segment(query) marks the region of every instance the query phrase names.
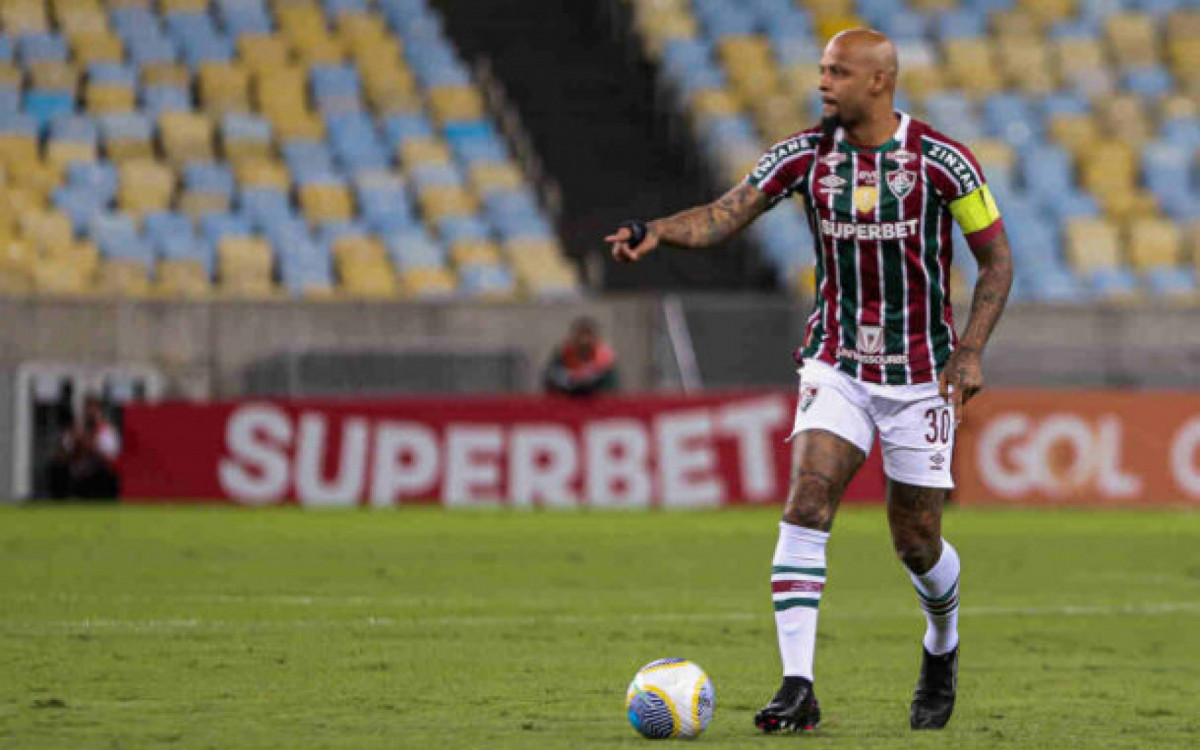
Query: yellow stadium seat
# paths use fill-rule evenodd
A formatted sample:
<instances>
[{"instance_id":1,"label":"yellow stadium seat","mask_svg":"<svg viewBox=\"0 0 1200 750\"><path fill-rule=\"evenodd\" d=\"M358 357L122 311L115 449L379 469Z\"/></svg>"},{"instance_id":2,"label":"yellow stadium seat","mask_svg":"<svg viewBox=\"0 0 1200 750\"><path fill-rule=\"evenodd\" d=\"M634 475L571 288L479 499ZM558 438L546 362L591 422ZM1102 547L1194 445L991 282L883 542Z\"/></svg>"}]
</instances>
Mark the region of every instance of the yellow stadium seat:
<instances>
[{"instance_id":1,"label":"yellow stadium seat","mask_svg":"<svg viewBox=\"0 0 1200 750\"><path fill-rule=\"evenodd\" d=\"M154 156L154 144L149 138L126 137L128 138L107 138L104 142L104 152L108 159L117 163L121 163L132 160L152 160Z\"/></svg>"},{"instance_id":2,"label":"yellow stadium seat","mask_svg":"<svg viewBox=\"0 0 1200 750\"><path fill-rule=\"evenodd\" d=\"M1102 47L1096 39L1088 37L1068 37L1051 41L1051 58L1060 78L1066 83L1074 83L1085 77L1098 78L1096 77L1110 78Z\"/></svg>"},{"instance_id":3,"label":"yellow stadium seat","mask_svg":"<svg viewBox=\"0 0 1200 750\"><path fill-rule=\"evenodd\" d=\"M483 240L462 240L453 244L450 249L450 258L457 267L469 265L494 265L500 263L500 254L498 246L494 242Z\"/></svg>"},{"instance_id":4,"label":"yellow stadium seat","mask_svg":"<svg viewBox=\"0 0 1200 750\"><path fill-rule=\"evenodd\" d=\"M33 286L38 294L51 297L64 296L79 296L90 292L93 284L94 273L89 273L70 261L57 260L38 263L33 269Z\"/></svg>"},{"instance_id":5,"label":"yellow stadium seat","mask_svg":"<svg viewBox=\"0 0 1200 750\"><path fill-rule=\"evenodd\" d=\"M61 164L34 158L27 161L14 161L8 163L6 177L11 185L24 188L40 196L41 201L62 183L62 168Z\"/></svg>"},{"instance_id":6,"label":"yellow stadium seat","mask_svg":"<svg viewBox=\"0 0 1200 750\"><path fill-rule=\"evenodd\" d=\"M1159 120L1163 121L1175 118L1195 117L1200 116L1200 102L1194 97L1178 94L1163 97L1160 101L1158 108Z\"/></svg>"},{"instance_id":7,"label":"yellow stadium seat","mask_svg":"<svg viewBox=\"0 0 1200 750\"><path fill-rule=\"evenodd\" d=\"M145 159L130 159L120 164L119 169L117 204L120 210L139 216L150 212L167 210L171 204L175 186L175 174L169 167L156 161Z\"/></svg>"},{"instance_id":8,"label":"yellow stadium seat","mask_svg":"<svg viewBox=\"0 0 1200 750\"><path fill-rule=\"evenodd\" d=\"M697 122L701 122L709 117L717 116L718 117L738 113L741 109L737 100L730 92L720 89L704 89L694 93L691 102L691 109L693 117Z\"/></svg>"},{"instance_id":9,"label":"yellow stadium seat","mask_svg":"<svg viewBox=\"0 0 1200 750\"><path fill-rule=\"evenodd\" d=\"M267 68L257 71L252 82L254 98L258 108L266 112L278 108L306 110L307 86L307 77L304 69L297 66Z\"/></svg>"},{"instance_id":10,"label":"yellow stadium seat","mask_svg":"<svg viewBox=\"0 0 1200 750\"><path fill-rule=\"evenodd\" d=\"M341 282L341 291L350 296L380 298L394 297L397 293L397 286L392 267L381 244L376 240L363 237L348 236L338 239L333 246L333 254L335 263Z\"/></svg>"},{"instance_id":11,"label":"yellow stadium seat","mask_svg":"<svg viewBox=\"0 0 1200 750\"><path fill-rule=\"evenodd\" d=\"M1130 145L1116 139L1107 139L1095 142L1093 149L1088 150L1088 158L1081 160L1081 183L1088 189L1103 192L1104 186L1109 185L1132 189L1137 184L1137 157Z\"/></svg>"},{"instance_id":12,"label":"yellow stadium seat","mask_svg":"<svg viewBox=\"0 0 1200 750\"><path fill-rule=\"evenodd\" d=\"M471 195L457 187L450 186L428 188L418 193L418 200L424 217L427 222L436 222L444 217L453 216L468 216L474 214L477 209L477 205Z\"/></svg>"},{"instance_id":13,"label":"yellow stadium seat","mask_svg":"<svg viewBox=\"0 0 1200 750\"><path fill-rule=\"evenodd\" d=\"M158 0L160 11L164 14L199 14L208 12L208 0Z\"/></svg>"},{"instance_id":14,"label":"yellow stadium seat","mask_svg":"<svg viewBox=\"0 0 1200 750\"><path fill-rule=\"evenodd\" d=\"M23 214L45 209L49 203L47 195L43 192L25 187L11 185L3 189L2 194L3 211L14 221Z\"/></svg>"},{"instance_id":15,"label":"yellow stadium seat","mask_svg":"<svg viewBox=\"0 0 1200 750\"><path fill-rule=\"evenodd\" d=\"M1115 221L1124 223L1140 219L1153 218L1159 216L1157 201L1154 195L1146 190L1113 183L1098 186L1092 190L1099 202L1105 215Z\"/></svg>"},{"instance_id":16,"label":"yellow stadium seat","mask_svg":"<svg viewBox=\"0 0 1200 750\"><path fill-rule=\"evenodd\" d=\"M1131 145L1140 146L1154 135L1154 127L1150 120L1145 103L1140 97L1132 94L1125 94L1098 99L1096 103L1098 114L1107 135Z\"/></svg>"},{"instance_id":17,"label":"yellow stadium seat","mask_svg":"<svg viewBox=\"0 0 1200 750\"><path fill-rule=\"evenodd\" d=\"M311 224L317 225L333 221L345 221L353 217L354 213L353 201L349 189L342 183L311 183L301 186L299 193L299 200L302 211Z\"/></svg>"},{"instance_id":18,"label":"yellow stadium seat","mask_svg":"<svg viewBox=\"0 0 1200 750\"><path fill-rule=\"evenodd\" d=\"M424 106L417 91L415 80L408 70L397 65L369 65L360 62L360 70L372 72L364 72L362 78L364 92L367 104L375 111L381 113L421 111Z\"/></svg>"},{"instance_id":19,"label":"yellow stadium seat","mask_svg":"<svg viewBox=\"0 0 1200 750\"><path fill-rule=\"evenodd\" d=\"M199 261L173 259L160 262L157 269L157 281L154 291L162 296L174 298L202 298L208 296L212 288L206 269Z\"/></svg>"},{"instance_id":20,"label":"yellow stadium seat","mask_svg":"<svg viewBox=\"0 0 1200 750\"><path fill-rule=\"evenodd\" d=\"M169 161L177 166L192 161L210 161L214 159L213 138L213 122L206 116L196 112L170 111L161 114L159 118L159 133L164 154Z\"/></svg>"},{"instance_id":21,"label":"yellow stadium seat","mask_svg":"<svg viewBox=\"0 0 1200 750\"><path fill-rule=\"evenodd\" d=\"M333 65L342 63L345 56L345 49L337 38L327 33L321 33L311 35L303 34L294 43L294 47L297 57L304 63L310 65Z\"/></svg>"},{"instance_id":22,"label":"yellow stadium seat","mask_svg":"<svg viewBox=\"0 0 1200 750\"><path fill-rule=\"evenodd\" d=\"M32 63L29 67L30 84L32 88L45 90L66 91L76 94L79 80L78 71L72 63L46 61Z\"/></svg>"},{"instance_id":23,"label":"yellow stadium seat","mask_svg":"<svg viewBox=\"0 0 1200 750\"><path fill-rule=\"evenodd\" d=\"M0 63L0 86L7 88L20 90L24 82L24 74L21 68L11 64Z\"/></svg>"},{"instance_id":24,"label":"yellow stadium seat","mask_svg":"<svg viewBox=\"0 0 1200 750\"><path fill-rule=\"evenodd\" d=\"M140 75L141 81L144 86L158 86L188 89L191 85L191 75L187 67L181 64L167 63L150 63L142 67Z\"/></svg>"},{"instance_id":25,"label":"yellow stadium seat","mask_svg":"<svg viewBox=\"0 0 1200 750\"><path fill-rule=\"evenodd\" d=\"M471 166L468 177L471 187L475 194L482 197L494 192L508 191L517 189L523 185L525 181L524 176L519 167L510 162L496 163L481 162Z\"/></svg>"},{"instance_id":26,"label":"yellow stadium seat","mask_svg":"<svg viewBox=\"0 0 1200 750\"><path fill-rule=\"evenodd\" d=\"M70 34L107 29L108 23L107 16L103 8L97 0L53 0L50 4L56 26L61 30Z\"/></svg>"},{"instance_id":27,"label":"yellow stadium seat","mask_svg":"<svg viewBox=\"0 0 1200 750\"><path fill-rule=\"evenodd\" d=\"M246 34L238 38L237 43L238 57L248 70L255 74L272 69L284 68L292 64L292 56L286 40L281 37L271 34Z\"/></svg>"},{"instance_id":28,"label":"yellow stadium seat","mask_svg":"<svg viewBox=\"0 0 1200 750\"><path fill-rule=\"evenodd\" d=\"M119 37L112 33L103 30L84 32L72 35L70 41L73 57L79 65L85 67L93 63L104 62L119 63L123 61L124 53L123 43Z\"/></svg>"},{"instance_id":29,"label":"yellow stadium seat","mask_svg":"<svg viewBox=\"0 0 1200 750\"><path fill-rule=\"evenodd\" d=\"M468 120L477 120L484 116L485 110L483 98L479 91L471 86L450 86L446 87L435 87L429 90L428 97L431 113L441 123Z\"/></svg>"},{"instance_id":30,"label":"yellow stadium seat","mask_svg":"<svg viewBox=\"0 0 1200 750\"><path fill-rule=\"evenodd\" d=\"M224 293L235 296L270 296L275 290L273 280L273 257L270 246L264 238L239 236L223 238L218 245L218 275L220 290Z\"/></svg>"},{"instance_id":31,"label":"yellow stadium seat","mask_svg":"<svg viewBox=\"0 0 1200 750\"><path fill-rule=\"evenodd\" d=\"M11 133L0 134L0 159L6 166L16 163L25 163L38 160L38 143L35 137Z\"/></svg>"},{"instance_id":32,"label":"yellow stadium seat","mask_svg":"<svg viewBox=\"0 0 1200 750\"><path fill-rule=\"evenodd\" d=\"M10 295L17 294L27 294L34 291L33 280L34 269L39 260L36 250L26 241L6 236L0 242L0 294Z\"/></svg>"},{"instance_id":33,"label":"yellow stadium seat","mask_svg":"<svg viewBox=\"0 0 1200 750\"><path fill-rule=\"evenodd\" d=\"M370 13L344 13L337 20L337 34L346 49L352 50L359 46L390 38L388 30L381 16Z\"/></svg>"},{"instance_id":34,"label":"yellow stadium seat","mask_svg":"<svg viewBox=\"0 0 1200 750\"><path fill-rule=\"evenodd\" d=\"M854 13L856 4L853 0L798 0L800 5L806 8L816 17L825 16L846 16Z\"/></svg>"},{"instance_id":35,"label":"yellow stadium seat","mask_svg":"<svg viewBox=\"0 0 1200 750\"><path fill-rule=\"evenodd\" d=\"M1101 133L1098 124L1093 117L1087 114L1061 114L1052 118L1049 124L1049 133L1054 140L1076 156L1094 150L1095 146L1101 139Z\"/></svg>"},{"instance_id":36,"label":"yellow stadium seat","mask_svg":"<svg viewBox=\"0 0 1200 750\"><path fill-rule=\"evenodd\" d=\"M397 155L403 168L407 169L419 164L451 164L451 155L448 147L443 141L436 137L428 138L411 138L404 141L399 146Z\"/></svg>"},{"instance_id":37,"label":"yellow stadium seat","mask_svg":"<svg viewBox=\"0 0 1200 750\"><path fill-rule=\"evenodd\" d=\"M1055 69L1051 61L1050 47L1037 37L1008 38L996 46L996 54L999 60L1000 66L1007 81L1024 92L1032 94L1045 94L1058 89L1058 82L1053 74Z\"/></svg>"},{"instance_id":38,"label":"yellow stadium seat","mask_svg":"<svg viewBox=\"0 0 1200 750\"><path fill-rule=\"evenodd\" d=\"M1012 173L1015 168L1016 156L1011 146L1004 141L992 139L983 139L971 142L971 149L982 167L985 175L1000 171Z\"/></svg>"},{"instance_id":39,"label":"yellow stadium seat","mask_svg":"<svg viewBox=\"0 0 1200 750\"><path fill-rule=\"evenodd\" d=\"M818 90L820 75L818 67L814 64L808 63L785 66L780 69L780 84L787 95L804 102L813 92ZM901 69L902 75L905 71L903 65Z\"/></svg>"},{"instance_id":40,"label":"yellow stadium seat","mask_svg":"<svg viewBox=\"0 0 1200 750\"><path fill-rule=\"evenodd\" d=\"M818 37L823 43L842 31L865 26L865 22L858 16L851 13L846 14L818 15L815 19L815 27Z\"/></svg>"},{"instance_id":41,"label":"yellow stadium seat","mask_svg":"<svg viewBox=\"0 0 1200 750\"><path fill-rule=\"evenodd\" d=\"M456 287L456 279L449 270L444 268L410 268L400 272L400 289L407 296L415 298L442 298L452 295Z\"/></svg>"},{"instance_id":42,"label":"yellow stadium seat","mask_svg":"<svg viewBox=\"0 0 1200 750\"><path fill-rule=\"evenodd\" d=\"M1067 223L1066 234L1068 259L1075 270L1084 273L1118 268L1120 264L1120 252L1119 231L1114 223L1101 219L1072 219Z\"/></svg>"},{"instance_id":43,"label":"yellow stadium seat","mask_svg":"<svg viewBox=\"0 0 1200 750\"><path fill-rule=\"evenodd\" d=\"M768 142L774 143L803 128L807 119L796 98L785 94L776 93L762 96L751 100L751 110L760 131Z\"/></svg>"},{"instance_id":44,"label":"yellow stadium seat","mask_svg":"<svg viewBox=\"0 0 1200 750\"><path fill-rule=\"evenodd\" d=\"M989 24L999 44L1011 39L1036 37L1042 35L1042 23L1039 17L1026 10L1018 8L997 11L989 14Z\"/></svg>"},{"instance_id":45,"label":"yellow stadium seat","mask_svg":"<svg viewBox=\"0 0 1200 750\"><path fill-rule=\"evenodd\" d=\"M267 116L278 142L285 143L293 140L312 141L319 141L325 139L325 129L324 120L306 110L293 113L289 116L278 115L274 117Z\"/></svg>"},{"instance_id":46,"label":"yellow stadium seat","mask_svg":"<svg viewBox=\"0 0 1200 750\"><path fill-rule=\"evenodd\" d=\"M50 30L50 24L46 12L45 4L39 0L11 0L0 5L0 24L9 35L16 36L24 34L46 32Z\"/></svg>"},{"instance_id":47,"label":"yellow stadium seat","mask_svg":"<svg viewBox=\"0 0 1200 750\"><path fill-rule=\"evenodd\" d=\"M685 6L674 8L667 8L657 12L644 13L635 19L635 25L651 58L657 60L664 45L669 41L675 39L691 39L697 36L699 29L696 19Z\"/></svg>"},{"instance_id":48,"label":"yellow stadium seat","mask_svg":"<svg viewBox=\"0 0 1200 750\"><path fill-rule=\"evenodd\" d=\"M1143 271L1159 267L1176 267L1182 259L1183 233L1178 224L1169 220L1159 218L1136 219L1130 224L1128 245L1131 264L1136 270Z\"/></svg>"},{"instance_id":49,"label":"yellow stadium seat","mask_svg":"<svg viewBox=\"0 0 1200 750\"><path fill-rule=\"evenodd\" d=\"M250 158L244 160L236 161L234 165L235 176L240 186L247 188L267 188L287 192L290 186L290 177L286 166L281 162L266 158Z\"/></svg>"},{"instance_id":50,"label":"yellow stadium seat","mask_svg":"<svg viewBox=\"0 0 1200 750\"><path fill-rule=\"evenodd\" d=\"M1185 234L1184 239L1184 248L1185 261L1191 265L1196 269L1198 274L1200 274L1200 220L1193 220L1189 225L1183 228Z\"/></svg>"},{"instance_id":51,"label":"yellow stadium seat","mask_svg":"<svg viewBox=\"0 0 1200 750\"><path fill-rule=\"evenodd\" d=\"M1076 11L1076 0L1018 0L1018 7L1028 12L1036 18L1043 27L1071 17Z\"/></svg>"},{"instance_id":52,"label":"yellow stadium seat","mask_svg":"<svg viewBox=\"0 0 1200 750\"><path fill-rule=\"evenodd\" d=\"M219 192L185 191L179 196L177 208L196 220L205 215L215 213L224 213L230 210L230 198L227 194Z\"/></svg>"},{"instance_id":53,"label":"yellow stadium seat","mask_svg":"<svg viewBox=\"0 0 1200 750\"><path fill-rule=\"evenodd\" d=\"M140 261L121 259L108 259L101 261L98 271L97 290L101 294L124 297L145 297L151 292L151 285L147 267Z\"/></svg>"},{"instance_id":54,"label":"yellow stadium seat","mask_svg":"<svg viewBox=\"0 0 1200 750\"><path fill-rule=\"evenodd\" d=\"M70 245L74 240L74 231L69 217L62 213L54 210L27 213L19 217L19 224L22 235L36 249L43 252L50 252L55 249Z\"/></svg>"},{"instance_id":55,"label":"yellow stadium seat","mask_svg":"<svg viewBox=\"0 0 1200 750\"><path fill-rule=\"evenodd\" d=\"M97 143L93 141L58 139L52 139L47 142L45 158L47 163L61 167L74 162L88 162L95 161L98 157Z\"/></svg>"},{"instance_id":56,"label":"yellow stadium seat","mask_svg":"<svg viewBox=\"0 0 1200 750\"><path fill-rule=\"evenodd\" d=\"M1151 16L1139 13L1113 13L1106 18L1104 28L1105 38L1116 62L1119 67L1124 67L1157 64L1160 60L1159 50L1160 46Z\"/></svg>"},{"instance_id":57,"label":"yellow stadium seat","mask_svg":"<svg viewBox=\"0 0 1200 750\"><path fill-rule=\"evenodd\" d=\"M250 111L249 88L249 74L243 67L233 63L209 62L201 65L199 75L199 97L201 106L212 115L217 116L231 112L246 112Z\"/></svg>"},{"instance_id":58,"label":"yellow stadium seat","mask_svg":"<svg viewBox=\"0 0 1200 750\"><path fill-rule=\"evenodd\" d=\"M114 113L129 112L134 110L136 103L136 90L130 86L93 83L88 83L84 93L84 99L88 113L93 115Z\"/></svg>"},{"instance_id":59,"label":"yellow stadium seat","mask_svg":"<svg viewBox=\"0 0 1200 750\"><path fill-rule=\"evenodd\" d=\"M1001 88L1004 82L999 74L992 46L988 39L950 39L943 45L949 75L958 87L971 94L989 94Z\"/></svg>"}]
</instances>

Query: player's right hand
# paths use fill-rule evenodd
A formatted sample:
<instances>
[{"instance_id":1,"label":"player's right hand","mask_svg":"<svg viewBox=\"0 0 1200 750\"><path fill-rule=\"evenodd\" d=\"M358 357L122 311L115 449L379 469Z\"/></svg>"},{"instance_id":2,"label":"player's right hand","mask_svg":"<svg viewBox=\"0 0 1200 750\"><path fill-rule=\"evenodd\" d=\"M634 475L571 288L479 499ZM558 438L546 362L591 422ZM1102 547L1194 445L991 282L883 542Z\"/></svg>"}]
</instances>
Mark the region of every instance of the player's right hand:
<instances>
[{"instance_id":1,"label":"player's right hand","mask_svg":"<svg viewBox=\"0 0 1200 750\"><path fill-rule=\"evenodd\" d=\"M648 225L646 235L638 246L631 247L629 243L633 235L630 229L623 227L606 237L605 241L612 244L612 257L618 262L628 263L637 261L656 248L659 242L659 238L652 226Z\"/></svg>"}]
</instances>

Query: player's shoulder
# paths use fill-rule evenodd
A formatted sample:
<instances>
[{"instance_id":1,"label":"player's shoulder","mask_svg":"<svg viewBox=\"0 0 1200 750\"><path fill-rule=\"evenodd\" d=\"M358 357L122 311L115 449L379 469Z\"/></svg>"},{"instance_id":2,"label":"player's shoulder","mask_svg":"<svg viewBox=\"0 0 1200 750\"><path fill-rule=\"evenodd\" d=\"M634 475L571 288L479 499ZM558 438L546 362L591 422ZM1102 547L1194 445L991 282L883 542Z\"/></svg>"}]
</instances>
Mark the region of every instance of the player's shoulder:
<instances>
[{"instance_id":1,"label":"player's shoulder","mask_svg":"<svg viewBox=\"0 0 1200 750\"><path fill-rule=\"evenodd\" d=\"M815 154L820 138L821 132L819 126L794 133L770 146L759 160L750 176L751 182L756 184L779 173L781 169L795 170L804 168L804 159Z\"/></svg>"},{"instance_id":2,"label":"player's shoulder","mask_svg":"<svg viewBox=\"0 0 1200 750\"><path fill-rule=\"evenodd\" d=\"M958 184L959 191L965 194L984 182L982 170L975 156L967 145L949 136L925 122L914 118L910 123L910 139L918 144L927 169L933 168Z\"/></svg>"}]
</instances>

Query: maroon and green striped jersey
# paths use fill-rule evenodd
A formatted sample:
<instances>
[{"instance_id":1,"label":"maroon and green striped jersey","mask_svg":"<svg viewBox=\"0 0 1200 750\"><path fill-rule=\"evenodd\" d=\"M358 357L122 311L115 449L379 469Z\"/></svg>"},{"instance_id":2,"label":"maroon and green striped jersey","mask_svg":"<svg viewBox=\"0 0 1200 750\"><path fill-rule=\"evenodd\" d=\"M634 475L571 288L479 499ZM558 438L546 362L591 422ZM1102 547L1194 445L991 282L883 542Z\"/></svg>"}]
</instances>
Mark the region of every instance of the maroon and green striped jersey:
<instances>
[{"instance_id":1,"label":"maroon and green striped jersey","mask_svg":"<svg viewBox=\"0 0 1200 750\"><path fill-rule=\"evenodd\" d=\"M795 194L803 200L816 250L816 303L799 356L823 361L864 382L903 385L934 381L957 343L949 296L952 249L952 220L958 220L971 244L991 238L1002 225L978 162L967 148L907 114L898 112L900 123L892 139L877 148L860 148L846 141L842 128L824 138L819 127L797 133L770 148L745 180L776 202Z\"/></svg>"}]
</instances>

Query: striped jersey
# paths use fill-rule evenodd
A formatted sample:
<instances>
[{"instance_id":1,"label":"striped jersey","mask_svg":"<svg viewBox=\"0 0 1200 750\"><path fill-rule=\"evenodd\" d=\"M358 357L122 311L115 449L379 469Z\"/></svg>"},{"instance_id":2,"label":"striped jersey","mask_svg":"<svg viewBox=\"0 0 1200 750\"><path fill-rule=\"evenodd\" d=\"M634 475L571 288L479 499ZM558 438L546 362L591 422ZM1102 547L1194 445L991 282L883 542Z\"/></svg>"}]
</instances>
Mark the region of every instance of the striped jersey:
<instances>
[{"instance_id":1,"label":"striped jersey","mask_svg":"<svg viewBox=\"0 0 1200 750\"><path fill-rule=\"evenodd\" d=\"M892 139L878 148L860 148L846 141L842 128L825 138L818 127L802 131L773 146L745 179L775 202L797 194L803 201L816 247L816 301L799 357L819 359L864 382L903 385L934 381L957 343L949 297L953 220L957 220L971 243L990 238L1003 226L979 165L969 149L904 113L897 113L901 121Z\"/></svg>"}]
</instances>

